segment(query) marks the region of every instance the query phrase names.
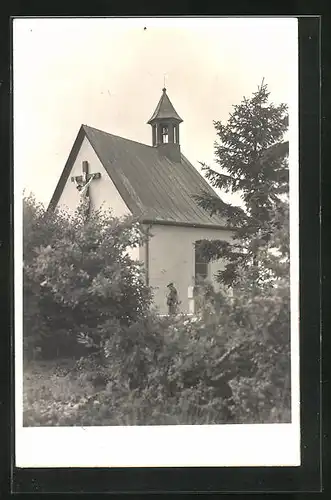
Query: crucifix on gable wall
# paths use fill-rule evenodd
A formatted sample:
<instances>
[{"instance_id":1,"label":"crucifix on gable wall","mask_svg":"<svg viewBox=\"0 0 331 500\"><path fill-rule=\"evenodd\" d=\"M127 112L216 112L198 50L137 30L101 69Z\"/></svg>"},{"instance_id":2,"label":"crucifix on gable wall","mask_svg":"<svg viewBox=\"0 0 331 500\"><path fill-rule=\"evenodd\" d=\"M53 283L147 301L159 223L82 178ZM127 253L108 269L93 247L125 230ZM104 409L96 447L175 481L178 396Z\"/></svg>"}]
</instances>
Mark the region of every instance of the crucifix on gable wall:
<instances>
[{"instance_id":1,"label":"crucifix on gable wall","mask_svg":"<svg viewBox=\"0 0 331 500\"><path fill-rule=\"evenodd\" d=\"M75 183L77 189L81 197L81 201L85 203L84 209L86 215L88 215L90 210L90 205L89 186L93 179L97 179L101 177L101 173L89 173L89 165L87 161L82 161L82 175L71 177L71 181Z\"/></svg>"}]
</instances>

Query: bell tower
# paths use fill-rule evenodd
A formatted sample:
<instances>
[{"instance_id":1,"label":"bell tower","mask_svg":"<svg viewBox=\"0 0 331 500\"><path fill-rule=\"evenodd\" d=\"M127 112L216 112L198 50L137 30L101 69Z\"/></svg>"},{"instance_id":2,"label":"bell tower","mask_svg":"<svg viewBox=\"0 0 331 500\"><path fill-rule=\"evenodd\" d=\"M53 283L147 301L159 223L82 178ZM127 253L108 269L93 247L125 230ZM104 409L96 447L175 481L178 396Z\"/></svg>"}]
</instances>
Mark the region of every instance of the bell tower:
<instances>
[{"instance_id":1,"label":"bell tower","mask_svg":"<svg viewBox=\"0 0 331 500\"><path fill-rule=\"evenodd\" d=\"M179 137L179 126L183 121L177 113L172 104L166 92L166 88L162 88L162 95L156 108L151 118L147 123L151 125L152 129L152 146L158 148L160 154L168 157L172 161L177 162L181 162L181 157Z\"/></svg>"}]
</instances>

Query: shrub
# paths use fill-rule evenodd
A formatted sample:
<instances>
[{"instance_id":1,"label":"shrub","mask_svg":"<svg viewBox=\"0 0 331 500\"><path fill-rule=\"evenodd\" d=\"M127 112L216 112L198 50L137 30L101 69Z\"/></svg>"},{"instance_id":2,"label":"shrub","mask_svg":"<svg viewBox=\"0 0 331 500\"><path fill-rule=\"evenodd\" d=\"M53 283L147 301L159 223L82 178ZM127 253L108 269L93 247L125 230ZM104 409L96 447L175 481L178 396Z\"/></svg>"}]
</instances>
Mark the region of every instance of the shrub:
<instances>
[{"instance_id":1,"label":"shrub","mask_svg":"<svg viewBox=\"0 0 331 500\"><path fill-rule=\"evenodd\" d=\"M61 375L57 374L45 383L29 388L25 397L25 425L142 425L209 424L290 421L290 333L289 328L290 302L288 278L279 275L277 280L253 283L250 269L243 269L231 295L222 285L216 291L209 283L201 283L196 291L200 306L197 317L159 317L151 309L151 292L144 282L141 266L128 257L127 249L142 243L139 226L129 218L119 220L108 213L94 212L87 222L78 211L72 217L62 212L48 213L32 199L25 199L24 249L24 346L29 359L38 351L41 357L56 358L70 355L79 358L72 369Z\"/></svg>"},{"instance_id":2,"label":"shrub","mask_svg":"<svg viewBox=\"0 0 331 500\"><path fill-rule=\"evenodd\" d=\"M82 355L83 351L77 342L77 336L90 335L94 337L102 333L103 327L108 328L109 322L116 321L121 325L130 325L145 315L149 308L151 301L150 289L145 285L141 265L129 257L128 248L140 246L143 238L137 223L130 218L117 219L110 212L94 211L86 222L79 208L73 216L61 211L49 212L32 198L24 198L24 343L26 355L32 358L38 349L42 357L53 357L76 355Z\"/></svg>"},{"instance_id":3,"label":"shrub","mask_svg":"<svg viewBox=\"0 0 331 500\"><path fill-rule=\"evenodd\" d=\"M289 299L286 287L270 288L269 293L259 294L255 292L248 298L239 288L232 298L223 291L216 292L208 286L209 306L200 311L200 317L190 318L180 316L173 318L160 318L152 314L131 325L125 327L113 322L108 323L108 329L96 349L103 353L91 370L91 357L81 359L81 367L94 376L94 385L101 381L97 397L109 425L130 423L137 425L244 423L274 421L288 421L290 417L290 368L288 323L289 315Z\"/></svg>"}]
</instances>

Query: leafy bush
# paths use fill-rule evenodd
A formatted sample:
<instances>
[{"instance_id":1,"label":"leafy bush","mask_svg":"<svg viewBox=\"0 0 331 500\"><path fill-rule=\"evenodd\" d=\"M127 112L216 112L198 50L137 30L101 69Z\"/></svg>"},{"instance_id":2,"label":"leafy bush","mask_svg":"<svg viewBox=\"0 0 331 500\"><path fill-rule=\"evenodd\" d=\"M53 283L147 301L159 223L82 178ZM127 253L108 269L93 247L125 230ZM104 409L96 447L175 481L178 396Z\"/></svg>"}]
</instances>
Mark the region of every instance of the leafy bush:
<instances>
[{"instance_id":1,"label":"leafy bush","mask_svg":"<svg viewBox=\"0 0 331 500\"><path fill-rule=\"evenodd\" d=\"M274 295L274 300L267 296L253 297L243 307L239 297L231 298L221 292L216 294L222 301L222 312L218 315L212 312L212 305L208 310L209 320L201 313L200 317L159 318L153 315L127 327L117 328L112 324L94 352L83 357L70 368L43 378L26 388L25 425L152 425L245 423L290 422L289 349L285 342L286 334L279 328L284 326L285 302L279 289ZM268 321L259 325L256 319L258 309L264 313L269 306ZM258 325L256 331L253 321ZM280 298L277 304L276 295Z\"/></svg>"},{"instance_id":2,"label":"leafy bush","mask_svg":"<svg viewBox=\"0 0 331 500\"><path fill-rule=\"evenodd\" d=\"M93 367L93 356L81 359L79 367L92 376L94 385L99 387L97 400L104 412L96 417L97 421L124 425L129 422L144 425L227 423L290 421L290 409L289 301L288 287L271 288L262 294L252 293L248 298L239 288L231 298L225 291L216 292L208 285L206 303L199 317L189 318L182 316L174 318L159 318L151 314L137 322L124 328L114 322L108 324L108 331L95 350L103 353L103 359L99 356Z\"/></svg>"},{"instance_id":3,"label":"leafy bush","mask_svg":"<svg viewBox=\"0 0 331 500\"><path fill-rule=\"evenodd\" d=\"M151 291L144 283L141 266L130 259L126 249L141 244L142 238L138 225L130 219L119 220L108 213L94 212L87 222L79 211L72 217L64 213L48 213L30 197L24 204L24 342L27 358L32 358L38 351L40 357L55 359L71 356L77 361L60 372L53 368L50 375L35 375L25 380L24 425L150 425L290 422L290 332L289 327L290 305L288 274L278 273L277 280L254 283L250 267L241 269L231 295L221 285L217 290L207 283L201 283L196 292L200 310L196 317L159 317L151 309Z\"/></svg>"}]
</instances>

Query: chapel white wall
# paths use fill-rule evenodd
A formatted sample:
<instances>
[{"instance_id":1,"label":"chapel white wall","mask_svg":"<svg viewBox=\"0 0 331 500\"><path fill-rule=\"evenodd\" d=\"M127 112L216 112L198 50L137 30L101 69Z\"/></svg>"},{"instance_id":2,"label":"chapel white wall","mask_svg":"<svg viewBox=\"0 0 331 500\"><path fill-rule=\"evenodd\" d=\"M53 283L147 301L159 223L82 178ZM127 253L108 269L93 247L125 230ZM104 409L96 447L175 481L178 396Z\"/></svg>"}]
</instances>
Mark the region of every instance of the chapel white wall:
<instances>
[{"instance_id":1,"label":"chapel white wall","mask_svg":"<svg viewBox=\"0 0 331 500\"><path fill-rule=\"evenodd\" d=\"M181 312L189 312L188 287L194 285L195 265L195 250L194 246L196 241L202 239L231 241L231 231L208 228L200 228L162 225L155 225L151 227L151 237L149 243L149 283L154 292L154 300L155 304L163 314L167 313L166 298L168 282L174 282L178 292L181 303L180 308ZM224 258L210 263L209 268L209 278L217 288L217 283L214 276L220 270L224 269L225 263ZM142 261L144 253L141 250L140 255Z\"/></svg>"}]
</instances>

